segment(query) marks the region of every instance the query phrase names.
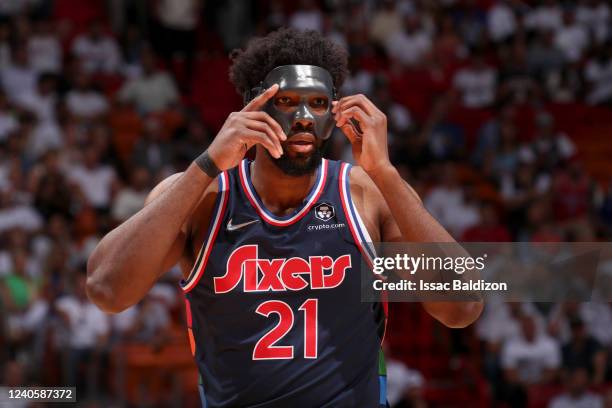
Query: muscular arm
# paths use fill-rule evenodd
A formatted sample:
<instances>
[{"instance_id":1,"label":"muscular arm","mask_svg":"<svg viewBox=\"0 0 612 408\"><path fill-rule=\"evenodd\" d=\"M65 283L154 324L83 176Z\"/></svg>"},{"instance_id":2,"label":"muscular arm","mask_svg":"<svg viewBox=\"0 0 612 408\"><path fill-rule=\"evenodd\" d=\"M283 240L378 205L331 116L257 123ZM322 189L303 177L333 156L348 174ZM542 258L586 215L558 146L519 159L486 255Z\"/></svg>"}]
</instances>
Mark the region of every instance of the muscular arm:
<instances>
[{"instance_id":1,"label":"muscular arm","mask_svg":"<svg viewBox=\"0 0 612 408\"><path fill-rule=\"evenodd\" d=\"M141 300L161 275L177 263L182 253L186 238L185 225L203 194L212 181L196 164L192 164L184 173L176 174L163 181L150 193L144 208L106 235L97 246L89 258L87 266L87 292L90 299L104 311L118 313Z\"/></svg>"},{"instance_id":2,"label":"muscular arm","mask_svg":"<svg viewBox=\"0 0 612 408\"><path fill-rule=\"evenodd\" d=\"M371 179L375 187L364 188L367 192L366 200L379 203L376 215L381 233L381 241L400 240L406 242L423 242L450 243L455 242L448 232L429 214L412 188L404 182L397 170L392 166L389 159L387 137L387 118L365 95L352 95L333 102L332 112L335 116L336 124L343 132L351 143L354 158L366 173L363 178ZM483 308L482 302L477 301L457 302L437 302L423 302L424 307L428 313L447 326L456 328L465 327L477 319ZM352 125L353 121L359 122L359 129ZM457 251L465 251L457 244ZM363 184L367 186L367 179Z\"/></svg>"},{"instance_id":3,"label":"muscular arm","mask_svg":"<svg viewBox=\"0 0 612 408\"><path fill-rule=\"evenodd\" d=\"M371 175L373 181L383 197L385 204L381 212L383 241L390 242L400 239L404 242L456 242L452 237L429 213L424 207L416 192L404 181L393 166ZM483 306L482 302L464 302L424 301L423 306L427 312L446 326L454 328L463 328L474 322L482 312Z\"/></svg>"}]
</instances>

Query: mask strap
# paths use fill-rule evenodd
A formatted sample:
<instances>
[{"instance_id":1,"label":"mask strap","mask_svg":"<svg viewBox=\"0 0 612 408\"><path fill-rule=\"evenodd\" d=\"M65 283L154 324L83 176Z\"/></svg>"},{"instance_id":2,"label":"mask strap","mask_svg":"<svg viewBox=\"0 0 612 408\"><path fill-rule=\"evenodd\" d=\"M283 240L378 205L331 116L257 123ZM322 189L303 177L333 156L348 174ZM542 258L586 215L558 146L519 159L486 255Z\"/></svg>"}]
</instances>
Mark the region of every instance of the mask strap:
<instances>
[{"instance_id":1,"label":"mask strap","mask_svg":"<svg viewBox=\"0 0 612 408\"><path fill-rule=\"evenodd\" d=\"M246 105L263 91L263 81L259 81L261 82L256 86L246 91L243 100L244 105ZM332 89L332 100L335 100L334 101L338 99L338 94L335 86L333 86Z\"/></svg>"}]
</instances>

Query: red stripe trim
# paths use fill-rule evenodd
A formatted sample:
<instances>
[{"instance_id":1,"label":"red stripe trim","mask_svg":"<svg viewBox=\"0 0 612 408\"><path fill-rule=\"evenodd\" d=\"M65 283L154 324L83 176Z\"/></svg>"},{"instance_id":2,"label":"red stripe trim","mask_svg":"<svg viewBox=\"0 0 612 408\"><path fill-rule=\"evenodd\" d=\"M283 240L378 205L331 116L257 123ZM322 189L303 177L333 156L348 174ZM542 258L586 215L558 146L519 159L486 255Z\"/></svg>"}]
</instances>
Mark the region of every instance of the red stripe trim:
<instances>
[{"instance_id":1,"label":"red stripe trim","mask_svg":"<svg viewBox=\"0 0 612 408\"><path fill-rule=\"evenodd\" d=\"M188 327L192 327L192 316L190 304L189 300L186 297L185 299L186 315L187 325Z\"/></svg>"},{"instance_id":2,"label":"red stripe trim","mask_svg":"<svg viewBox=\"0 0 612 408\"><path fill-rule=\"evenodd\" d=\"M267 215L259 206L255 199L250 192L245 181L247 176L243 169L242 163L239 167L240 179L241 186L253 208L254 208L260 217L266 222L274 226L283 227L291 225L302 219L309 211L318 200L324 190L327 181L328 165L327 160L323 159L322 170L322 179L321 184L316 194L309 204L301 209L299 215L295 218L285 221L276 220ZM320 182L317 179L317 184Z\"/></svg>"},{"instance_id":3,"label":"red stripe trim","mask_svg":"<svg viewBox=\"0 0 612 408\"><path fill-rule=\"evenodd\" d=\"M229 198L229 192L230 188L229 183L229 179L226 172L224 172L220 175L223 177L225 185L225 191L220 192L223 196L223 200L219 214L216 227L215 227L211 236L208 241L203 244L208 246L207 248L202 261L196 273L195 279L184 287L183 289L186 294L191 291L197 284L201 278L209 256L212 250L217 235L222 223Z\"/></svg>"}]
</instances>

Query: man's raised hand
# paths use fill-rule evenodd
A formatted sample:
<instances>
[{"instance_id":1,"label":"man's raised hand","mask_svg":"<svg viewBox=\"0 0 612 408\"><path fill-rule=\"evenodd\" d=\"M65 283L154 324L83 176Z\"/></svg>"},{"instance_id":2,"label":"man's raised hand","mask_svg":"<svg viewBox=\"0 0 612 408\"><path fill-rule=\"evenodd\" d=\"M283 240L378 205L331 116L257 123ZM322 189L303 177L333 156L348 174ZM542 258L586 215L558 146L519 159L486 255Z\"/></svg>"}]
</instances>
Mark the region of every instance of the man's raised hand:
<instances>
[{"instance_id":1,"label":"man's raised hand","mask_svg":"<svg viewBox=\"0 0 612 408\"><path fill-rule=\"evenodd\" d=\"M253 99L240 111L231 113L207 150L209 156L220 170L225 170L236 166L242 159L247 151L254 145L259 144L266 148L273 157L278 158L283 154L281 142L287 138L279 124L269 115L261 110L268 101L278 92L279 86L275 84Z\"/></svg>"}]
</instances>

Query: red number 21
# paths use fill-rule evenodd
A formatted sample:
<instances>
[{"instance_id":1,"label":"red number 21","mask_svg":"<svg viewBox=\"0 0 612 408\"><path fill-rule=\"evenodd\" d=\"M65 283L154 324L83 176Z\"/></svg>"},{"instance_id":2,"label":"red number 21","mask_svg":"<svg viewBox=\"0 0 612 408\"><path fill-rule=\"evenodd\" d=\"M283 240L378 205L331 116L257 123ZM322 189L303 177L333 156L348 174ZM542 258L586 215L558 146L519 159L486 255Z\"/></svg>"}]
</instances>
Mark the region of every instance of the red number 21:
<instances>
[{"instance_id":1,"label":"red number 21","mask_svg":"<svg viewBox=\"0 0 612 408\"><path fill-rule=\"evenodd\" d=\"M280 346L276 345L290 330L294 323L294 315L292 310L288 304L282 301L274 300L270 300L260 304L255 312L268 318L272 314L277 314L279 318L278 324L264 335L256 344L253 353L253 360L282 359L291 359L294 357L293 346ZM304 358L312 359L317 358L318 340L317 318L318 300L314 298L309 298L297 309L304 312L304 336L305 340L304 351Z\"/></svg>"}]
</instances>

